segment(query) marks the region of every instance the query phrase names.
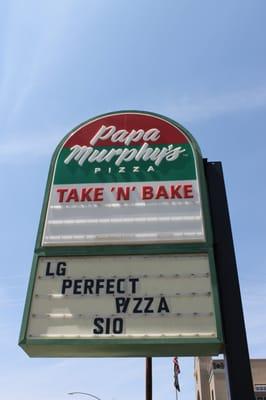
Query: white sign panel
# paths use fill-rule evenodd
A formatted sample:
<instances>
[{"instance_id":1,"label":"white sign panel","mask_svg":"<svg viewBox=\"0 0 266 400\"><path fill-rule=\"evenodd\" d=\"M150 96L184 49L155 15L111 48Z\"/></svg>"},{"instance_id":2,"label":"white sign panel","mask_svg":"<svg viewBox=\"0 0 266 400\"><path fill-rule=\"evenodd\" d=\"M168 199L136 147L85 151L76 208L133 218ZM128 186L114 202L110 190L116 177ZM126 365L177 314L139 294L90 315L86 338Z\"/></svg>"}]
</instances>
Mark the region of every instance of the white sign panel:
<instances>
[{"instance_id":1,"label":"white sign panel","mask_svg":"<svg viewBox=\"0 0 266 400\"><path fill-rule=\"evenodd\" d=\"M67 201L67 193L74 189L59 184L52 190L43 241L44 245L73 244L94 244L122 243L175 242L202 241L204 237L203 219L200 202L198 186L196 182L191 183L190 192L194 199L181 198L165 199L152 197L148 199L144 194L145 188L156 193L160 187L169 192L174 191L176 187L181 187L183 192L187 185L185 180L177 183L167 182L162 186L155 182L144 185L136 182L130 187L131 192L130 197L126 202L122 195L118 196L119 191L127 189L113 184L105 184L90 187L93 191L100 190L102 194L100 200L91 202L83 201ZM79 195L85 190L84 185L78 184L75 189Z\"/></svg>"},{"instance_id":2,"label":"white sign panel","mask_svg":"<svg viewBox=\"0 0 266 400\"><path fill-rule=\"evenodd\" d=\"M183 338L217 338L217 332L209 263L207 255L159 255L140 256L107 256L45 257L40 257L37 268L37 273L30 310L27 331L27 339L55 339L132 338Z\"/></svg>"}]
</instances>

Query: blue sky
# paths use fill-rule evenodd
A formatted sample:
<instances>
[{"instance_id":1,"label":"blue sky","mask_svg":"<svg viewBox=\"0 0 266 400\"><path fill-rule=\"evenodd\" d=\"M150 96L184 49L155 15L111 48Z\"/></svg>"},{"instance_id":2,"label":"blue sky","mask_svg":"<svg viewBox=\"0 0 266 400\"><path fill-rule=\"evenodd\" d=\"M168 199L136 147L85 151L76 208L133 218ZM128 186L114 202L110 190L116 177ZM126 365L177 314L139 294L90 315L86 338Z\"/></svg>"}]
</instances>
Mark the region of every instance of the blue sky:
<instances>
[{"instance_id":1,"label":"blue sky","mask_svg":"<svg viewBox=\"0 0 266 400\"><path fill-rule=\"evenodd\" d=\"M1 398L29 400L68 399L67 391L83 391L93 393L104 399L118 400L144 398L144 359L30 359L17 345L26 291L46 179L51 156L57 144L65 134L81 122L104 112L126 109L136 109L157 112L178 121L192 133L200 145L204 156L213 161L222 160L226 182L251 357L265 357L266 336L265 313L266 292L265 251L265 181L266 67L265 20L266 4L264 0L240 0L217 2L210 0L159 0L55 0L37 1L2 0L0 6L0 124L1 224L0 339L2 347L0 380ZM154 400L174 398L171 358L154 359ZM181 358L181 400L194 399L193 359Z\"/></svg>"}]
</instances>

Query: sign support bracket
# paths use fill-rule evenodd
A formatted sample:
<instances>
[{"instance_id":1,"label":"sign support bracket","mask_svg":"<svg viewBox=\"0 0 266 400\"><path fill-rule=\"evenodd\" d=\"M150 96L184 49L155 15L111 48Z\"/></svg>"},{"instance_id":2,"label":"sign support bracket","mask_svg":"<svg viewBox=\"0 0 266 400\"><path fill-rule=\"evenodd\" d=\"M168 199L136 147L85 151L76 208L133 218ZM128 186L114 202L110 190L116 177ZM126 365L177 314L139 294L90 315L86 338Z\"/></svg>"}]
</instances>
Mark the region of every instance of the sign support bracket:
<instances>
[{"instance_id":1,"label":"sign support bracket","mask_svg":"<svg viewBox=\"0 0 266 400\"><path fill-rule=\"evenodd\" d=\"M217 271L218 284L219 288L224 339L225 355L225 366L228 380L229 390L229 400L235 400L242 399L251 400L255 400L250 364L248 347L240 291L234 247L224 181L221 162L209 162L204 158L205 173L207 181L211 215L213 223L214 249Z\"/></svg>"}]
</instances>

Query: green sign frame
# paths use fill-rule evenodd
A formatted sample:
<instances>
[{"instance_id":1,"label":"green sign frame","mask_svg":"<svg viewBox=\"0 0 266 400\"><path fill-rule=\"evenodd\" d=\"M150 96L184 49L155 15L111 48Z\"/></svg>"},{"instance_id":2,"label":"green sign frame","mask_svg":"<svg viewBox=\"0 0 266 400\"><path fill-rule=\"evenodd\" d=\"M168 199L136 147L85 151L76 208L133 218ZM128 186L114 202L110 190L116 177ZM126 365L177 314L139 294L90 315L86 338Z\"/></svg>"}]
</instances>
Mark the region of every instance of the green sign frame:
<instances>
[{"instance_id":1,"label":"green sign frame","mask_svg":"<svg viewBox=\"0 0 266 400\"><path fill-rule=\"evenodd\" d=\"M214 258L212 224L209 208L207 190L202 157L199 146L191 134L182 126L176 122L162 115L149 112L130 110L128 111L119 111L101 115L96 118L104 117L111 114L130 113L147 114L161 118L175 126L185 133L193 146L201 196L206 241L196 243L176 243L144 244L85 246L42 246L42 238L50 193L58 154L67 137L81 126L88 122L93 121L95 117L81 124L66 135L56 148L51 161L42 209L27 294L19 340L19 344L30 357L118 357L169 356L176 354L183 356L196 356L215 355L223 352L223 340L220 309L216 271ZM95 256L99 255L108 257L114 255L154 255L157 254L207 254L210 266L210 273L217 331L217 338L157 338L123 339L119 338L111 339L106 338L80 339L31 339L27 337L27 331L34 286L36 276L39 257L72 256Z\"/></svg>"}]
</instances>

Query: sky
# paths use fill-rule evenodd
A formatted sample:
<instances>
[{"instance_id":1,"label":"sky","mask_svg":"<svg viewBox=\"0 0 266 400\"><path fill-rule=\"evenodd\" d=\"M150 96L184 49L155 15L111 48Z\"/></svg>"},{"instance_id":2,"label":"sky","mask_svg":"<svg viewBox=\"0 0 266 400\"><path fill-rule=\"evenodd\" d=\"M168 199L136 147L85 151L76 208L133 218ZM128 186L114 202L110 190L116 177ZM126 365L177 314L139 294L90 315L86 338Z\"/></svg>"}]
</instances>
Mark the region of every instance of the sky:
<instances>
[{"instance_id":1,"label":"sky","mask_svg":"<svg viewBox=\"0 0 266 400\"><path fill-rule=\"evenodd\" d=\"M2 0L0 4L0 161L1 197L0 218L1 222L0 325L1 360L0 371L1 398L7 400L19 399L60 400L69 398L67 392L80 391L92 393L104 400L133 400L145 397L145 360L133 358L117 359L67 359L29 358L17 344L42 203L51 156L57 144L69 131L82 122L97 115L118 110L145 110L165 115L180 123L190 131L200 145L203 156L212 161L222 161L224 171L239 274L250 356L265 358L266 338L265 306L266 300L265 214L266 82L266 51L265 0L226 0L222 2L186 0L56 0L38 1ZM154 400L176 398L173 384L172 362L170 358L154 358L153 384ZM194 398L193 358L180 358L181 400L190 400Z\"/></svg>"}]
</instances>

